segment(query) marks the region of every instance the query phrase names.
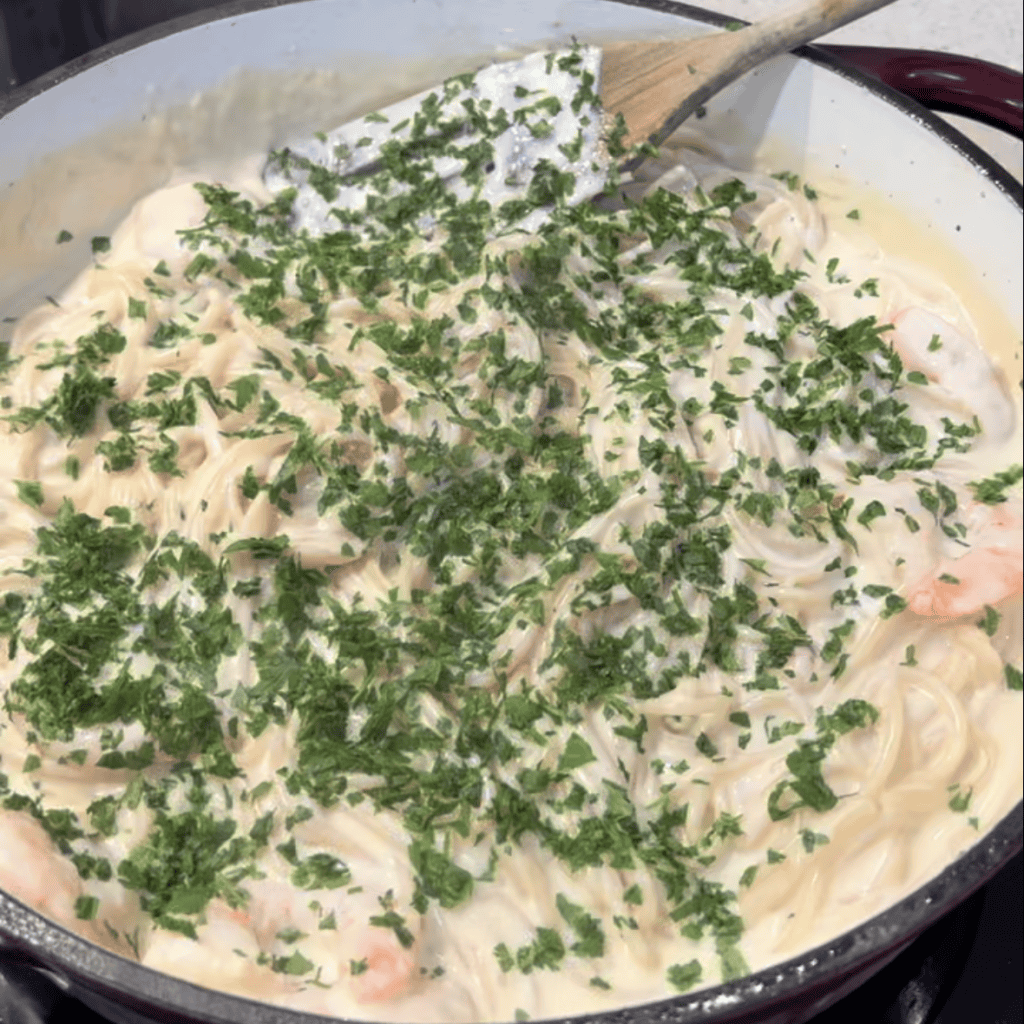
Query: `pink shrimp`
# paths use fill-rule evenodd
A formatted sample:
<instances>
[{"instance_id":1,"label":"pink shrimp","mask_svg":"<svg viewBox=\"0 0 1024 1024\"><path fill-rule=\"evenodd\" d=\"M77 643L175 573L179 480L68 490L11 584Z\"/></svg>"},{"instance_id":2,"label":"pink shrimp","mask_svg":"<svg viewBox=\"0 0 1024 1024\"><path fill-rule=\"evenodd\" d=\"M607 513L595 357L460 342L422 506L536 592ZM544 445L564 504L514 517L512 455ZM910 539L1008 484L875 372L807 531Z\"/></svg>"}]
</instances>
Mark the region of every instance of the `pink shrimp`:
<instances>
[{"instance_id":1,"label":"pink shrimp","mask_svg":"<svg viewBox=\"0 0 1024 1024\"><path fill-rule=\"evenodd\" d=\"M17 899L61 924L77 931L85 930L75 913L75 901L83 892L80 877L70 861L61 856L40 824L26 813L4 810L0 815L0 886Z\"/></svg>"},{"instance_id":2,"label":"pink shrimp","mask_svg":"<svg viewBox=\"0 0 1024 1024\"><path fill-rule=\"evenodd\" d=\"M946 320L921 308L913 307L901 311L893 319L892 343L907 370L920 372L977 415L986 437L998 441L1007 440L1013 432L1016 415L1014 404L1007 393L1001 374L977 340L964 335Z\"/></svg>"},{"instance_id":3,"label":"pink shrimp","mask_svg":"<svg viewBox=\"0 0 1024 1024\"><path fill-rule=\"evenodd\" d=\"M359 973L353 972L351 989L357 1001L363 1004L389 1001L398 998L409 988L415 976L416 960L412 950L404 948L393 934L378 930L364 936L359 948L361 955L356 961Z\"/></svg>"},{"instance_id":4,"label":"pink shrimp","mask_svg":"<svg viewBox=\"0 0 1024 1024\"><path fill-rule=\"evenodd\" d=\"M911 588L907 598L909 608L918 615L941 618L953 618L979 613L988 605L993 605L1024 592L1024 542L1022 538L1022 518L1018 502L1013 508L1009 502L996 507L976 506L969 518L980 525L970 548L964 555L956 559L944 558L927 575Z\"/></svg>"},{"instance_id":5,"label":"pink shrimp","mask_svg":"<svg viewBox=\"0 0 1024 1024\"><path fill-rule=\"evenodd\" d=\"M406 995L419 977L417 953L418 937L410 932L412 943L407 949L391 930L368 925L361 913L354 913L347 895L322 891L323 903L296 899L296 893L282 883L262 880L252 883L248 906L234 910L219 900L212 901L206 911L206 920L198 935L203 955L197 955L196 942L183 936L158 930L151 938L143 963L198 983L259 996L272 1001L292 1000L302 980L265 970L266 958L287 957L298 951L323 970L323 980L329 986L348 975L347 984L353 1000L359 1004L386 1003ZM327 1012L332 1007L311 997L302 1007ZM317 927L328 907L336 926L327 930ZM298 947L283 933L294 928L303 933Z\"/></svg>"},{"instance_id":6,"label":"pink shrimp","mask_svg":"<svg viewBox=\"0 0 1024 1024\"><path fill-rule=\"evenodd\" d=\"M404 945L392 929L367 924L375 908L369 902L369 894L349 894L339 890L320 891L314 904L281 882L263 880L250 883L248 905L242 910L226 912L226 917L237 925L249 931L258 948L274 956L288 956L298 948L307 958L323 968L325 981L329 984L348 973L348 986L353 999L360 1004L383 1003L399 998L409 990L418 978L418 926L411 921L414 930L402 933L409 945ZM282 934L293 929L305 934L298 947ZM320 928L321 915L328 914L336 921L335 928Z\"/></svg>"}]
</instances>

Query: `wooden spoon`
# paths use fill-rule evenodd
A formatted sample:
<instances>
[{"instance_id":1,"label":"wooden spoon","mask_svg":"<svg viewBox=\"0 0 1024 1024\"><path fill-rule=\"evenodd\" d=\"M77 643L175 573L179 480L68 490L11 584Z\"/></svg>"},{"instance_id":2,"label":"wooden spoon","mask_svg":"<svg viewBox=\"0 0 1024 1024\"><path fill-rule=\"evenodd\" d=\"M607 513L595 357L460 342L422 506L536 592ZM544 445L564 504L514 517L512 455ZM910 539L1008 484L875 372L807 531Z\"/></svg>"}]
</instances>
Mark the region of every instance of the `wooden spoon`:
<instances>
[{"instance_id":1,"label":"wooden spoon","mask_svg":"<svg viewBox=\"0 0 1024 1024\"><path fill-rule=\"evenodd\" d=\"M715 94L755 66L893 2L889 0L811 0L771 18L741 28L680 40L614 43L603 46L601 97L605 111L624 116L628 131L624 141L628 146L651 138L658 143Z\"/></svg>"}]
</instances>

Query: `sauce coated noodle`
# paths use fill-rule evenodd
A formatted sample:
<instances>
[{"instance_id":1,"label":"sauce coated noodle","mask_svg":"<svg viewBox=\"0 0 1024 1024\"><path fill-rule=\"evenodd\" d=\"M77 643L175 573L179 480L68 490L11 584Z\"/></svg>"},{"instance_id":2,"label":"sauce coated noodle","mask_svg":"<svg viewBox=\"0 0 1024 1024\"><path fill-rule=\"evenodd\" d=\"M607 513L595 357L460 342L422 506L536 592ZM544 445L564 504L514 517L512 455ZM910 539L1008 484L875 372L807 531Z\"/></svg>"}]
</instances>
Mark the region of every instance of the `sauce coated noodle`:
<instances>
[{"instance_id":1,"label":"sauce coated noodle","mask_svg":"<svg viewBox=\"0 0 1024 1024\"><path fill-rule=\"evenodd\" d=\"M679 135L610 208L559 209L535 235L480 208L432 206L430 227L384 203L319 242L294 236L258 180L223 188L183 182L146 197L57 302L26 317L14 333L2 483L4 782L0 882L12 894L109 948L198 983L303 1009L368 1019L481 1020L580 1012L650 1000L768 965L850 927L920 884L1005 813L1020 793L1021 538L1020 409L956 296L926 273L879 251L866 232L795 179L729 171ZM43 888L24 860L55 866Z\"/></svg>"}]
</instances>

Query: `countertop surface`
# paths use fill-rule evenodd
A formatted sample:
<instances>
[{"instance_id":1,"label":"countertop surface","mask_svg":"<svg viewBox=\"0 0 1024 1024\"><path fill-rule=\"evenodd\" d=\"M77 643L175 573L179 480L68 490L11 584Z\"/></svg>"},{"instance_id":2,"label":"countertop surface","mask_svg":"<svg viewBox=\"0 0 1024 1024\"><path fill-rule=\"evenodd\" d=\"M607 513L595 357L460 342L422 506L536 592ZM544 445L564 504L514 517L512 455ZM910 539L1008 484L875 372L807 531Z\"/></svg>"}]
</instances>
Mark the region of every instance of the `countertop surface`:
<instances>
[{"instance_id":1,"label":"countertop surface","mask_svg":"<svg viewBox=\"0 0 1024 1024\"><path fill-rule=\"evenodd\" d=\"M972 0L897 0L892 4L824 37L822 41L852 45L871 45L929 49L977 57L1021 71L1024 40L1024 9L1018 0L987 0L983 3ZM794 5L780 0L709 0L701 5L749 21L754 21Z\"/></svg>"}]
</instances>

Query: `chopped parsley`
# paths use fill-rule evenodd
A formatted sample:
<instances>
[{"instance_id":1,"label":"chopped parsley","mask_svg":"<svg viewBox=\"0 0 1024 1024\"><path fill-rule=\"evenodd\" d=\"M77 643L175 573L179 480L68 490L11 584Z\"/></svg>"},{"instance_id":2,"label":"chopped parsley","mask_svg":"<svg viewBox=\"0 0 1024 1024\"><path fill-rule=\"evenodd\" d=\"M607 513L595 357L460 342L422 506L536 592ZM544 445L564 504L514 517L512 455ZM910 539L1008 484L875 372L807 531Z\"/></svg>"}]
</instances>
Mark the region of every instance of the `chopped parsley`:
<instances>
[{"instance_id":1,"label":"chopped parsley","mask_svg":"<svg viewBox=\"0 0 1024 1024\"><path fill-rule=\"evenodd\" d=\"M791 775L777 784L768 797L768 814L773 821L784 820L799 808L807 807L820 812L830 810L839 800L822 775L822 765L828 752L839 737L854 729L865 728L877 721L879 712L871 704L855 698L843 702L830 714L818 709L816 725L818 735L812 740L801 741L796 749L787 756L785 763Z\"/></svg>"}]
</instances>

